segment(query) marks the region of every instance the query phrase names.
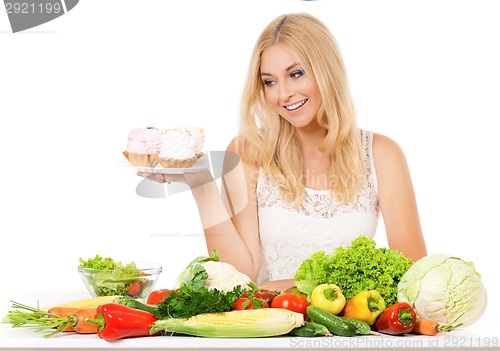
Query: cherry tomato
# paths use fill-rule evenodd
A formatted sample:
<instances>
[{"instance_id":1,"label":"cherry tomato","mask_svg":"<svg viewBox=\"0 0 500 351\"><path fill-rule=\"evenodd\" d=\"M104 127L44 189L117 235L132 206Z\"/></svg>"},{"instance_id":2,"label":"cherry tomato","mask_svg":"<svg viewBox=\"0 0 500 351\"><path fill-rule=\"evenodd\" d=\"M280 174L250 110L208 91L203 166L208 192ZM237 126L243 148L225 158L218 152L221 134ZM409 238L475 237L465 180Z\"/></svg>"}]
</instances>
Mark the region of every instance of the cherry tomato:
<instances>
[{"instance_id":1,"label":"cherry tomato","mask_svg":"<svg viewBox=\"0 0 500 351\"><path fill-rule=\"evenodd\" d=\"M262 306L257 308L269 308L269 304L264 300L256 297L252 298L245 296L240 296L235 302L232 308L232 310L247 310L254 309L254 300L258 300L262 302L263 304Z\"/></svg>"},{"instance_id":2,"label":"cherry tomato","mask_svg":"<svg viewBox=\"0 0 500 351\"><path fill-rule=\"evenodd\" d=\"M295 312L302 313L306 318L306 310L309 305L307 299L293 293L287 292L289 293L284 293L276 296L272 301L271 308L282 308L290 310Z\"/></svg>"},{"instance_id":3,"label":"cherry tomato","mask_svg":"<svg viewBox=\"0 0 500 351\"><path fill-rule=\"evenodd\" d=\"M171 295L171 293L175 292L178 293L174 290L166 289L161 289L159 290L155 290L150 293L147 299L146 303L149 304L158 304Z\"/></svg>"},{"instance_id":4,"label":"cherry tomato","mask_svg":"<svg viewBox=\"0 0 500 351\"><path fill-rule=\"evenodd\" d=\"M132 295L136 295L140 292L141 288L141 284L139 282L135 282L130 285L128 290L127 291L127 295L134 296Z\"/></svg>"}]
</instances>

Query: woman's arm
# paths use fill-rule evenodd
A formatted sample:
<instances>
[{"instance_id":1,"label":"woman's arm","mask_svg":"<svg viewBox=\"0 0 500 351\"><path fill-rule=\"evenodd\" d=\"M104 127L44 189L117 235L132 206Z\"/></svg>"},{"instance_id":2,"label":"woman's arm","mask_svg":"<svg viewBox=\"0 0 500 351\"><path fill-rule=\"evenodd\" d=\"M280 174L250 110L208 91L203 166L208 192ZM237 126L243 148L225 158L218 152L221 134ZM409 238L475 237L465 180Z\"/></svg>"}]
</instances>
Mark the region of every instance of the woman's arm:
<instances>
[{"instance_id":1,"label":"woman's arm","mask_svg":"<svg viewBox=\"0 0 500 351\"><path fill-rule=\"evenodd\" d=\"M260 245L259 241L256 197L256 188L258 173L258 168L251 166L240 161L235 148L234 141L228 147L225 158L222 176L222 197L214 180L207 182L194 183L190 184L194 198L198 208L205 235L208 251L216 250L221 260L232 264L241 272L246 274L255 282L260 268ZM191 174L187 178L197 175Z\"/></svg>"},{"instance_id":2,"label":"woman's arm","mask_svg":"<svg viewBox=\"0 0 500 351\"><path fill-rule=\"evenodd\" d=\"M260 290L261 289L266 289L270 290L283 292L290 288L294 287L295 283L293 279L283 279L281 280L267 281L259 285Z\"/></svg>"},{"instance_id":3,"label":"woman's arm","mask_svg":"<svg viewBox=\"0 0 500 351\"><path fill-rule=\"evenodd\" d=\"M427 254L425 243L422 232L414 191L408 166L403 152L397 143L391 139L379 134L374 134L373 141L373 154L378 183L379 203L386 229L388 243L391 249L398 250L414 261L419 259Z\"/></svg>"}]
</instances>

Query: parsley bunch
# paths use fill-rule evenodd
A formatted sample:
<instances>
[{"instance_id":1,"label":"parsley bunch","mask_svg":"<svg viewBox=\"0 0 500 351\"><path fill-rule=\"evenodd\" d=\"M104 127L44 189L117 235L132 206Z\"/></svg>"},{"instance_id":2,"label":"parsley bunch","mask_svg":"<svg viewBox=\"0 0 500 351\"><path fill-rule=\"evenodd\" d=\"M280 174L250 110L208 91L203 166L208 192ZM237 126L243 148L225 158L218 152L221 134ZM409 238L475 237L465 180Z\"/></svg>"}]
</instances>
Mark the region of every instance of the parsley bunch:
<instances>
[{"instance_id":1,"label":"parsley bunch","mask_svg":"<svg viewBox=\"0 0 500 351\"><path fill-rule=\"evenodd\" d=\"M348 248L339 247L331 254L327 254L323 251L318 251L302 262L294 277L295 282L299 290L310 296L316 286L324 283L335 284L340 287L345 297L349 299L359 292L369 290L377 290L381 295L388 306L397 301L397 286L403 275L410 267L413 262L398 251L385 248L376 248L376 242L364 236L358 236Z\"/></svg>"},{"instance_id":2,"label":"parsley bunch","mask_svg":"<svg viewBox=\"0 0 500 351\"><path fill-rule=\"evenodd\" d=\"M205 288L194 289L186 285L181 285L177 292L172 294L156 306L155 316L160 319L173 318L188 318L195 315L203 313L210 313L230 311L235 302L245 291L240 286L236 286L231 292L225 292L214 289L209 290Z\"/></svg>"}]
</instances>

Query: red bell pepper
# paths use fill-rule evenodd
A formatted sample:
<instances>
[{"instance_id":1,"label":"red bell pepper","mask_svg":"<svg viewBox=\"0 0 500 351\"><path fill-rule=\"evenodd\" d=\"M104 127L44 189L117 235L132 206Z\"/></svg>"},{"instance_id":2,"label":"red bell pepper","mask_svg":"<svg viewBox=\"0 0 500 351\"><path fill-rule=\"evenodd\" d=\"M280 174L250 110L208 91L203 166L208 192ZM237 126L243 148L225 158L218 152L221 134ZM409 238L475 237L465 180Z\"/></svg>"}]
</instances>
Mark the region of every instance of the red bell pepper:
<instances>
[{"instance_id":1,"label":"red bell pepper","mask_svg":"<svg viewBox=\"0 0 500 351\"><path fill-rule=\"evenodd\" d=\"M133 308L128 307L124 305L116 303L108 303L100 305L97 309L97 314L96 319L87 320L88 323L96 324L98 327L97 333L100 338L107 340L115 340L124 338L144 336L150 336L150 330L152 325L157 319L154 315L148 312Z\"/></svg>"},{"instance_id":2,"label":"red bell pepper","mask_svg":"<svg viewBox=\"0 0 500 351\"><path fill-rule=\"evenodd\" d=\"M394 335L400 335L408 333L413 329L416 321L416 315L414 310L407 302L399 302L390 306L380 315L375 324L377 331L387 334Z\"/></svg>"}]
</instances>

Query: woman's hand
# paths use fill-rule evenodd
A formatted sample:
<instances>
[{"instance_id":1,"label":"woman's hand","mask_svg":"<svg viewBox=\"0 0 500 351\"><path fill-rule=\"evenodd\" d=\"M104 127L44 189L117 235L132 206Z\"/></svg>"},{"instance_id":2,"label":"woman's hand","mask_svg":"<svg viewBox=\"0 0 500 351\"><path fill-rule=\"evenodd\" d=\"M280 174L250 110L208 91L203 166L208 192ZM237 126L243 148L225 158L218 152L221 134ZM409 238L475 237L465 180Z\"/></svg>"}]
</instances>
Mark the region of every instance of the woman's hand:
<instances>
[{"instance_id":1,"label":"woman's hand","mask_svg":"<svg viewBox=\"0 0 500 351\"><path fill-rule=\"evenodd\" d=\"M183 174L166 174L160 173L138 172L137 175L159 183L167 183L178 182L186 184L192 189L208 183L214 181L213 177L208 169L205 169L200 171L194 172L187 172Z\"/></svg>"}]
</instances>

